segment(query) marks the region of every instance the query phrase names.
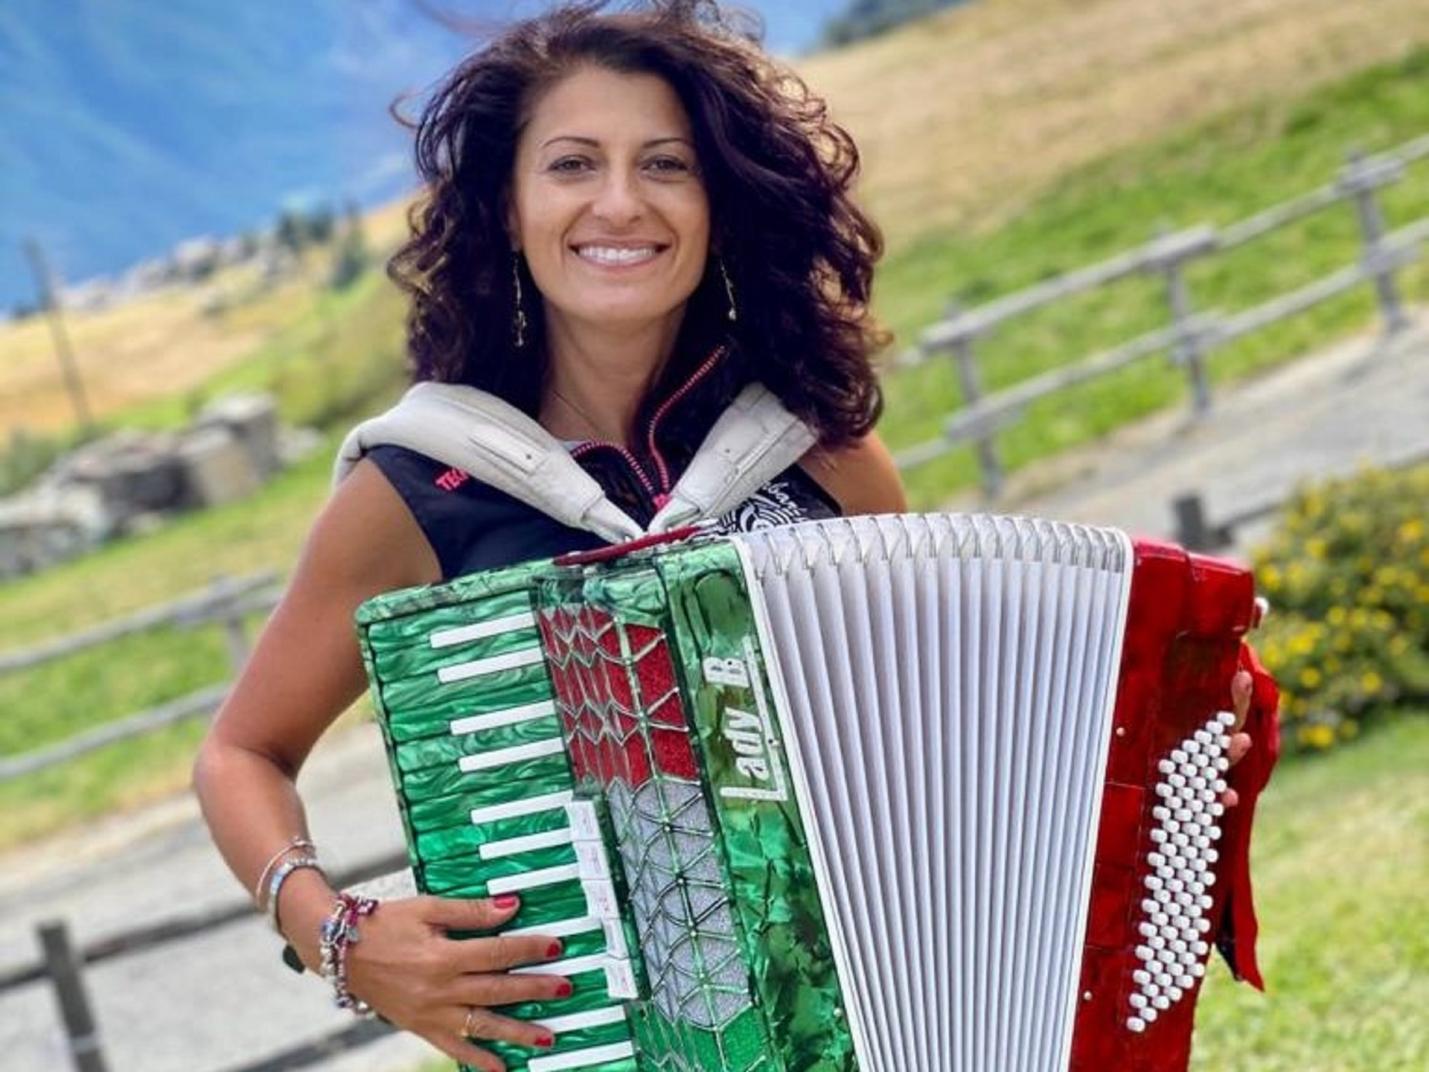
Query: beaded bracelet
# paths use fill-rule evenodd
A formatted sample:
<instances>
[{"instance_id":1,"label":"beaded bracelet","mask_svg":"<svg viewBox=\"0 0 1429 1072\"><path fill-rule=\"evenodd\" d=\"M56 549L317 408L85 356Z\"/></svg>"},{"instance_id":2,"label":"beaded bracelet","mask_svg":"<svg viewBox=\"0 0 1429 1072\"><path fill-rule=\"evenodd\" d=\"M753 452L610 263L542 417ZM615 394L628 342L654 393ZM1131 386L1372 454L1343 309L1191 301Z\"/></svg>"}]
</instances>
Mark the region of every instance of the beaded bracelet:
<instances>
[{"instance_id":1,"label":"beaded bracelet","mask_svg":"<svg viewBox=\"0 0 1429 1072\"><path fill-rule=\"evenodd\" d=\"M282 934L278 916L279 894L284 883L296 871L304 869L314 869L321 873L322 869L316 856L304 855L289 858L282 863L274 873L269 883L266 905L266 915L275 932Z\"/></svg>"},{"instance_id":2,"label":"beaded bracelet","mask_svg":"<svg viewBox=\"0 0 1429 1072\"><path fill-rule=\"evenodd\" d=\"M262 896L270 872L285 855L295 850L305 850L307 854L316 856L316 846L306 835L295 835L288 843L273 854L261 870L255 883L253 895L255 903L261 912L266 907Z\"/></svg>"},{"instance_id":3,"label":"beaded bracelet","mask_svg":"<svg viewBox=\"0 0 1429 1072\"><path fill-rule=\"evenodd\" d=\"M360 939L358 924L361 919L372 914L380 903L373 898L359 897L343 892L338 894L333 908L322 924L320 930L320 972L332 984L336 1007L350 1009L358 1016L371 1016L372 1010L368 1004L350 993L347 986L347 957L349 946Z\"/></svg>"}]
</instances>

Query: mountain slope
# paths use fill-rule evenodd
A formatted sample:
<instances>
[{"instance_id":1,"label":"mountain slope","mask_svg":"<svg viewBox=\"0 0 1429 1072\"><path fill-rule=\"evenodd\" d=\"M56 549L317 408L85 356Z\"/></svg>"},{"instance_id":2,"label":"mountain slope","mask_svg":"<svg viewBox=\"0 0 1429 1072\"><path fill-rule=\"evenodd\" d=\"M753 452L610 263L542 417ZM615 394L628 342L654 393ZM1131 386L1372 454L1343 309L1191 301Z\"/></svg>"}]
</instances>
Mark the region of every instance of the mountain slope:
<instances>
[{"instance_id":1,"label":"mountain slope","mask_svg":"<svg viewBox=\"0 0 1429 1072\"><path fill-rule=\"evenodd\" d=\"M1195 3L1147 3L1143 0L989 0L944 12L851 48L808 58L800 70L854 136L864 158L863 198L896 249L931 230L962 228L984 231L1000 223L1059 176L1081 165L1252 100L1292 100L1313 88L1375 63L1401 58L1429 38L1429 0L1199 0Z\"/></svg>"}]
</instances>

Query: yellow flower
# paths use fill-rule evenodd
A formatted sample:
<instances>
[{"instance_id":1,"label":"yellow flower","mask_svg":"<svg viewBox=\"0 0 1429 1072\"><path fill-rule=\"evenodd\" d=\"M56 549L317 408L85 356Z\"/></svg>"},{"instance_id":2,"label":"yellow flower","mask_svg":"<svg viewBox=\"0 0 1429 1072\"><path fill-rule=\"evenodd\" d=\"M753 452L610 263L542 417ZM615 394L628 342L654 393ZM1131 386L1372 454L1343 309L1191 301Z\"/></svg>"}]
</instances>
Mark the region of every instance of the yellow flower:
<instances>
[{"instance_id":1,"label":"yellow flower","mask_svg":"<svg viewBox=\"0 0 1429 1072\"><path fill-rule=\"evenodd\" d=\"M1289 651L1295 655L1305 655L1311 653L1314 647L1313 634L1307 631L1295 634L1289 641Z\"/></svg>"},{"instance_id":2,"label":"yellow flower","mask_svg":"<svg viewBox=\"0 0 1429 1072\"><path fill-rule=\"evenodd\" d=\"M1322 676L1319 670L1313 667L1307 667L1301 670L1299 677L1299 681L1302 686L1307 689L1315 689L1321 682Z\"/></svg>"},{"instance_id":3,"label":"yellow flower","mask_svg":"<svg viewBox=\"0 0 1429 1072\"><path fill-rule=\"evenodd\" d=\"M1299 732L1299 739L1307 746L1319 749L1329 748L1333 745L1335 736L1332 728L1322 723L1304 727Z\"/></svg>"},{"instance_id":4,"label":"yellow flower","mask_svg":"<svg viewBox=\"0 0 1429 1072\"><path fill-rule=\"evenodd\" d=\"M1261 572L1261 581L1262 587L1269 591L1274 591L1278 589L1281 583L1281 574L1277 567L1273 565L1266 565Z\"/></svg>"},{"instance_id":5,"label":"yellow flower","mask_svg":"<svg viewBox=\"0 0 1429 1072\"><path fill-rule=\"evenodd\" d=\"M1336 605L1330 608L1326 615L1326 620L1330 625L1337 626L1343 625L1347 618L1346 610L1341 606Z\"/></svg>"},{"instance_id":6,"label":"yellow flower","mask_svg":"<svg viewBox=\"0 0 1429 1072\"><path fill-rule=\"evenodd\" d=\"M1326 540L1317 537L1308 539L1305 544L1305 551L1311 558L1319 560L1324 559L1326 555L1327 547Z\"/></svg>"},{"instance_id":7,"label":"yellow flower","mask_svg":"<svg viewBox=\"0 0 1429 1072\"><path fill-rule=\"evenodd\" d=\"M1377 672L1371 670L1364 673L1361 678L1360 684L1363 691L1369 695L1375 695L1383 688L1383 681L1381 677Z\"/></svg>"},{"instance_id":8,"label":"yellow flower","mask_svg":"<svg viewBox=\"0 0 1429 1072\"><path fill-rule=\"evenodd\" d=\"M1398 527L1397 536L1400 541L1406 543L1415 543L1424 535L1424 522L1417 517L1404 522Z\"/></svg>"}]
</instances>

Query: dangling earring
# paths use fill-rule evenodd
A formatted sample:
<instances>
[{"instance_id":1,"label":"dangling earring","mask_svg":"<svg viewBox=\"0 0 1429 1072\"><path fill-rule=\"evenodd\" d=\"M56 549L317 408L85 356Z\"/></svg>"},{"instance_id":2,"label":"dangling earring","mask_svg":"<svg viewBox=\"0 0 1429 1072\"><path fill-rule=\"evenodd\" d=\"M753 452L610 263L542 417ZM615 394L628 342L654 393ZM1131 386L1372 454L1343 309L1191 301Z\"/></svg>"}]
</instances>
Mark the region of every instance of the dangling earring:
<instances>
[{"instance_id":1,"label":"dangling earring","mask_svg":"<svg viewBox=\"0 0 1429 1072\"><path fill-rule=\"evenodd\" d=\"M737 321L737 307L735 295L732 283L722 258L718 258L718 262L720 273L723 279L728 302L727 319L732 322Z\"/></svg>"},{"instance_id":2,"label":"dangling earring","mask_svg":"<svg viewBox=\"0 0 1429 1072\"><path fill-rule=\"evenodd\" d=\"M514 305L514 343L517 349L524 348L527 322L524 306L519 267L520 256L519 251L513 251L512 265L515 300Z\"/></svg>"}]
</instances>

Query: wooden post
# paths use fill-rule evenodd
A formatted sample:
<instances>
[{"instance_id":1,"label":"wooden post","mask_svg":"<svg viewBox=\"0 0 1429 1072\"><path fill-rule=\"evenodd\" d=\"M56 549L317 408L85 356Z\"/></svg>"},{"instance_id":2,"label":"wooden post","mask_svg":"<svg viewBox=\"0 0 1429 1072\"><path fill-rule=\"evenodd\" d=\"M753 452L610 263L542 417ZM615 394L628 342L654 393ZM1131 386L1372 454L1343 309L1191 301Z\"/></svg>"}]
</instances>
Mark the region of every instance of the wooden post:
<instances>
[{"instance_id":1,"label":"wooden post","mask_svg":"<svg viewBox=\"0 0 1429 1072\"><path fill-rule=\"evenodd\" d=\"M1232 532L1228 525L1212 526L1207 518L1203 501L1199 493L1188 493L1173 500L1172 506L1176 521L1175 541L1189 551L1216 551L1232 544Z\"/></svg>"},{"instance_id":2,"label":"wooden post","mask_svg":"<svg viewBox=\"0 0 1429 1072\"><path fill-rule=\"evenodd\" d=\"M1394 276L1396 266L1392 251L1384 241L1384 219L1374 191L1380 186L1399 179L1403 167L1397 162L1369 162L1357 148L1348 152L1348 163L1340 175L1339 186L1353 196L1363 244L1362 261L1374 279L1376 292L1384 321L1384 335L1394 335L1409 326Z\"/></svg>"},{"instance_id":3,"label":"wooden post","mask_svg":"<svg viewBox=\"0 0 1429 1072\"><path fill-rule=\"evenodd\" d=\"M965 407L974 405L984 396L973 350L972 340L969 335L960 333L952 342L952 349ZM997 453L993 431L989 431L975 440L975 448L981 475L982 488L986 499L994 501L999 498L1004 486L1004 473ZM959 302L950 301L945 309L945 318L955 320L962 312Z\"/></svg>"},{"instance_id":4,"label":"wooden post","mask_svg":"<svg viewBox=\"0 0 1429 1072\"><path fill-rule=\"evenodd\" d=\"M250 654L250 648L243 617L241 593L227 593L222 604L221 619L225 632L232 671L235 679L241 672ZM221 593L228 587L228 578L224 576L214 577L212 584L216 594Z\"/></svg>"},{"instance_id":5,"label":"wooden post","mask_svg":"<svg viewBox=\"0 0 1429 1072\"><path fill-rule=\"evenodd\" d=\"M1165 277L1172 322L1177 336L1172 359L1185 367L1191 386L1194 416L1201 417L1210 412L1212 402L1205 362L1204 347L1195 322L1184 272L1184 255L1178 250L1170 248L1169 244L1159 264ZM1164 243L1168 238L1169 230L1164 223L1158 229L1158 240Z\"/></svg>"},{"instance_id":6,"label":"wooden post","mask_svg":"<svg viewBox=\"0 0 1429 1072\"><path fill-rule=\"evenodd\" d=\"M47 973L53 984L66 1034L73 1065L77 1072L106 1072L96 1025L90 1009L81 974L82 966L71 944L67 927L63 921L50 921L40 924L37 928Z\"/></svg>"},{"instance_id":7,"label":"wooden post","mask_svg":"<svg viewBox=\"0 0 1429 1072\"><path fill-rule=\"evenodd\" d=\"M82 380L65 330L61 305L55 288L52 270L39 243L33 237L24 242L27 255L30 260L40 294L41 303L51 327L53 343L63 379L81 431L86 438L92 434L94 426Z\"/></svg>"}]
</instances>

